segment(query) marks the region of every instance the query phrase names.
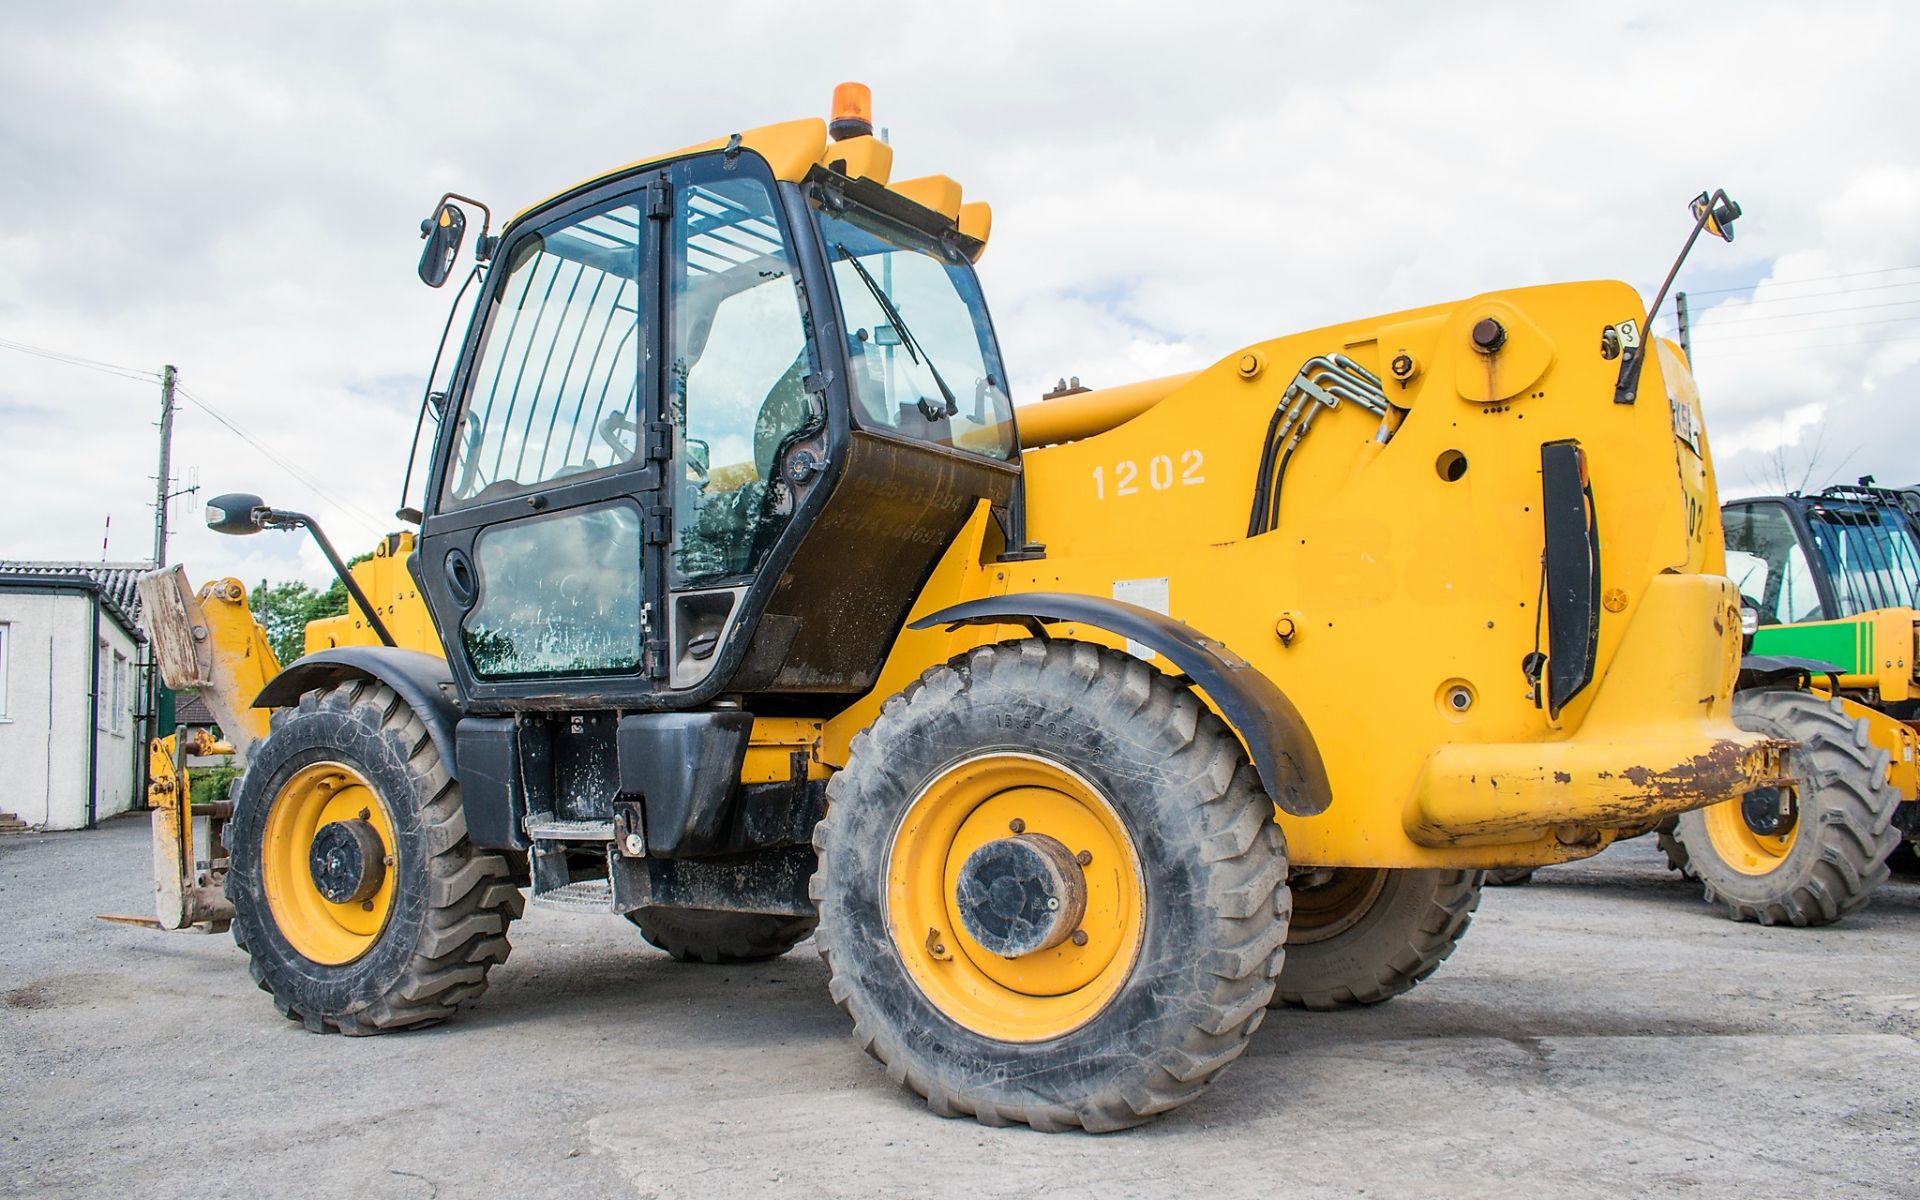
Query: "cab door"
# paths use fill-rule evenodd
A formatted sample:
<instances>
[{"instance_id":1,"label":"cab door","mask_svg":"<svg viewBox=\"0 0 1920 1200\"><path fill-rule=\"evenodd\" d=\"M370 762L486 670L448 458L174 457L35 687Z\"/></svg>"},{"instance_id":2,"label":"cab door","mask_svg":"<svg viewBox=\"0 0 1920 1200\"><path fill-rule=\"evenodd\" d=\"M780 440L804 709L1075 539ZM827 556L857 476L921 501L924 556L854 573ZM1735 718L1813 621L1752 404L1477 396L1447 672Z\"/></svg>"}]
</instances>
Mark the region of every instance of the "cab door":
<instances>
[{"instance_id":1,"label":"cab door","mask_svg":"<svg viewBox=\"0 0 1920 1200\"><path fill-rule=\"evenodd\" d=\"M598 704L653 695L664 668L654 644L668 520L662 485L668 446L659 387L661 258L668 212L664 172L629 177L571 200L511 235L496 257L456 384L459 402L442 429L417 567L462 692L482 709L530 699Z\"/></svg>"}]
</instances>

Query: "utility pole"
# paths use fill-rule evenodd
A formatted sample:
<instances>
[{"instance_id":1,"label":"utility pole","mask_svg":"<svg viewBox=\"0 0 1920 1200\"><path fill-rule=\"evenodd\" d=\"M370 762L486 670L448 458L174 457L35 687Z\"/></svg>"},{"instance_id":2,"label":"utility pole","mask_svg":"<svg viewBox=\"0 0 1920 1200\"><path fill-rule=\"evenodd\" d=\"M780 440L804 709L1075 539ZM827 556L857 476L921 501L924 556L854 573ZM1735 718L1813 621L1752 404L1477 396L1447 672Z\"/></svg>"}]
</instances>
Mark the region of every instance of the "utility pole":
<instances>
[{"instance_id":1,"label":"utility pole","mask_svg":"<svg viewBox=\"0 0 1920 1200\"><path fill-rule=\"evenodd\" d=\"M169 363L163 367L161 382L161 395L162 407L160 425L158 474L156 482L154 564L155 570L165 565L168 533L168 510L170 498L170 460L172 427L175 403L176 368Z\"/></svg>"},{"instance_id":2,"label":"utility pole","mask_svg":"<svg viewBox=\"0 0 1920 1200\"><path fill-rule=\"evenodd\" d=\"M1693 366L1691 357L1689 316L1686 292L1676 292L1675 300L1678 329L1678 341L1688 361L1689 369Z\"/></svg>"},{"instance_id":3,"label":"utility pole","mask_svg":"<svg viewBox=\"0 0 1920 1200\"><path fill-rule=\"evenodd\" d=\"M155 523L153 567L157 570L165 565L168 533L168 511L171 498L171 445L177 372L172 364L163 365L161 380L161 408L158 473L156 478ZM150 650L145 656L145 711L139 724L144 736L139 743L142 747L175 731L160 729L160 705L162 684L156 662ZM147 753L135 753L135 781L139 797L144 799L150 784Z\"/></svg>"}]
</instances>

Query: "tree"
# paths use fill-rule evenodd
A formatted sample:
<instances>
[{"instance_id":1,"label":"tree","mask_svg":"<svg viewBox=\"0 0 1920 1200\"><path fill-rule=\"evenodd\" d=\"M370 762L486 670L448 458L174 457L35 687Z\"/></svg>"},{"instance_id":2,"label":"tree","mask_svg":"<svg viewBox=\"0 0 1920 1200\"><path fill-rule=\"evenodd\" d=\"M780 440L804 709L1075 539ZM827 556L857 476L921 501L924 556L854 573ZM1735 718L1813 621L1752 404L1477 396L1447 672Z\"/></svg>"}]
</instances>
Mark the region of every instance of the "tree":
<instances>
[{"instance_id":1,"label":"tree","mask_svg":"<svg viewBox=\"0 0 1920 1200\"><path fill-rule=\"evenodd\" d=\"M297 580L271 584L264 580L252 590L249 600L254 615L264 629L269 643L282 664L290 663L304 653L306 625L312 621L346 614L349 598L343 584L337 578L324 590L317 590ZM372 554L362 554L348 561L350 567L372 558Z\"/></svg>"}]
</instances>

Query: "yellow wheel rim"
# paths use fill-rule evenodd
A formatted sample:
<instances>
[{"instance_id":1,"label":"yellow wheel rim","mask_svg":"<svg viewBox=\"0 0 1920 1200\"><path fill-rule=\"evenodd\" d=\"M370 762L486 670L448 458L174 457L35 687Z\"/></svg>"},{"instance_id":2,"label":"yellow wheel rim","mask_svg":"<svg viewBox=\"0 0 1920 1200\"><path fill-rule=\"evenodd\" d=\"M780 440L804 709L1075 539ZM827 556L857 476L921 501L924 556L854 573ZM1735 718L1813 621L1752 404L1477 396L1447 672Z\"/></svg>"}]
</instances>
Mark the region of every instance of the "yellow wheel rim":
<instances>
[{"instance_id":1,"label":"yellow wheel rim","mask_svg":"<svg viewBox=\"0 0 1920 1200\"><path fill-rule=\"evenodd\" d=\"M281 933L298 953L314 962L330 966L352 962L372 948L391 914L398 865L392 818L378 795L359 772L343 763L327 761L308 765L291 776L273 798L267 817L262 854L262 877L269 908ZM333 822L365 821L375 830L385 857L384 876L377 890L362 902L334 903L322 894L313 878L311 859L316 833Z\"/></svg>"},{"instance_id":2,"label":"yellow wheel rim","mask_svg":"<svg viewBox=\"0 0 1920 1200\"><path fill-rule=\"evenodd\" d=\"M1748 824L1743 813L1743 798L1737 797L1703 809L1701 815L1708 838L1717 857L1735 871L1749 876L1764 876L1779 868L1795 844L1799 827L1799 820L1782 835L1757 834Z\"/></svg>"},{"instance_id":3,"label":"yellow wheel rim","mask_svg":"<svg viewBox=\"0 0 1920 1200\"><path fill-rule=\"evenodd\" d=\"M1120 990L1137 959L1144 925L1145 895L1134 845L1116 811L1090 782L1063 766L1029 755L1000 752L961 762L927 784L907 809L893 837L886 880L887 921L893 941L915 983L941 1012L974 1033L1007 1042L1038 1042L1062 1036L1092 1020ZM1086 934L1016 958L1000 957L981 946L965 929L956 896L962 864L982 845L1022 832L1050 837L1081 857L1087 904L1077 932Z\"/></svg>"}]
</instances>

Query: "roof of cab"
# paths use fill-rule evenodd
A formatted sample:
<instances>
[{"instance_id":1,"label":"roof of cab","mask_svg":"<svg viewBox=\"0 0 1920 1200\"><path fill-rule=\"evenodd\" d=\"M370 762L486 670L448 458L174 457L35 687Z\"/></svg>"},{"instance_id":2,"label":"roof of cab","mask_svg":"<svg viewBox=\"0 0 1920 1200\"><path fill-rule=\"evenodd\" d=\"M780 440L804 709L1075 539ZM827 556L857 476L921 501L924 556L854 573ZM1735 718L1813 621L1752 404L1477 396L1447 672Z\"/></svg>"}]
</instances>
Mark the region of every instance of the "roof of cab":
<instances>
[{"instance_id":1,"label":"roof of cab","mask_svg":"<svg viewBox=\"0 0 1920 1200\"><path fill-rule=\"evenodd\" d=\"M870 134L830 141L826 120L807 118L759 127L628 163L555 193L514 215L509 226L556 199L608 179L648 166L697 154L727 149L737 136L739 145L761 155L779 181L801 182L817 164L852 179L866 179L883 186L901 198L953 221L961 233L984 244L991 230L991 211L986 201L963 202L961 184L945 175L932 175L894 182L890 179L893 155L891 146Z\"/></svg>"}]
</instances>

